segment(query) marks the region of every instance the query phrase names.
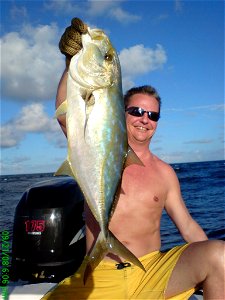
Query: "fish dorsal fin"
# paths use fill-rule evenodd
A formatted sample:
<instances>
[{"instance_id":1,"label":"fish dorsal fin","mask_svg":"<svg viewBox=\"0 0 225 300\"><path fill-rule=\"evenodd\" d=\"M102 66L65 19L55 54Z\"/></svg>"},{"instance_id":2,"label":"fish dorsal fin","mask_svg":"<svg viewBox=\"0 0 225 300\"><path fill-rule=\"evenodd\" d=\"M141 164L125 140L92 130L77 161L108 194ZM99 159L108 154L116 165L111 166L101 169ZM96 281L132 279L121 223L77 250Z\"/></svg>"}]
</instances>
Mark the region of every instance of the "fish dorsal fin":
<instances>
[{"instance_id":1,"label":"fish dorsal fin","mask_svg":"<svg viewBox=\"0 0 225 300\"><path fill-rule=\"evenodd\" d=\"M55 118L58 118L59 116L64 114L67 113L67 100L66 100L62 102L56 110L55 114Z\"/></svg>"},{"instance_id":2,"label":"fish dorsal fin","mask_svg":"<svg viewBox=\"0 0 225 300\"><path fill-rule=\"evenodd\" d=\"M73 177L74 177L74 175L69 162L67 158L60 167L55 173L54 176L67 175Z\"/></svg>"},{"instance_id":3,"label":"fish dorsal fin","mask_svg":"<svg viewBox=\"0 0 225 300\"><path fill-rule=\"evenodd\" d=\"M125 161L124 168L125 168L133 164L138 164L136 165L144 166L144 164L142 162L130 146L128 146L127 156Z\"/></svg>"}]
</instances>

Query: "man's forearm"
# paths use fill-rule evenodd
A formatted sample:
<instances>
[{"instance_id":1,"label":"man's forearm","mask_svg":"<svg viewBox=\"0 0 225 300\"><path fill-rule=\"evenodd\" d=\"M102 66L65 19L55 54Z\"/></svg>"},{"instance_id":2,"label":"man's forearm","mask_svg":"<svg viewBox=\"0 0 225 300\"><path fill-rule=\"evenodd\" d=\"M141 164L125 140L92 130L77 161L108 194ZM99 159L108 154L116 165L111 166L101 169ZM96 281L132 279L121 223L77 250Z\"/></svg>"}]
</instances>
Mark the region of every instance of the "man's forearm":
<instances>
[{"instance_id":1,"label":"man's forearm","mask_svg":"<svg viewBox=\"0 0 225 300\"><path fill-rule=\"evenodd\" d=\"M204 231L197 222L193 220L186 228L185 232L182 233L182 235L186 242L190 243L195 242L201 241L208 240L208 238Z\"/></svg>"}]
</instances>

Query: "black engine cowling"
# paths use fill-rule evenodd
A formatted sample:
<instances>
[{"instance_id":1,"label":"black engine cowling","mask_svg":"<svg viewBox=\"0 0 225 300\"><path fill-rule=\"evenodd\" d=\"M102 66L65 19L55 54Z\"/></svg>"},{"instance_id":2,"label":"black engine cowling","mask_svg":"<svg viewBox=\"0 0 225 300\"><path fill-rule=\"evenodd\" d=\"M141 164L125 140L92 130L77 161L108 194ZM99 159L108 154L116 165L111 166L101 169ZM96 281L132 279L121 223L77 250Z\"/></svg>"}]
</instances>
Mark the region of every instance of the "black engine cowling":
<instances>
[{"instance_id":1,"label":"black engine cowling","mask_svg":"<svg viewBox=\"0 0 225 300\"><path fill-rule=\"evenodd\" d=\"M80 265L84 257L85 253L84 222L82 217L83 211L84 199L78 185L72 178L61 177L56 178L33 185L25 192L17 206L14 219L12 255L12 274L11 279L16 280L20 279L34 282L46 281L57 282L74 273Z\"/></svg>"}]
</instances>

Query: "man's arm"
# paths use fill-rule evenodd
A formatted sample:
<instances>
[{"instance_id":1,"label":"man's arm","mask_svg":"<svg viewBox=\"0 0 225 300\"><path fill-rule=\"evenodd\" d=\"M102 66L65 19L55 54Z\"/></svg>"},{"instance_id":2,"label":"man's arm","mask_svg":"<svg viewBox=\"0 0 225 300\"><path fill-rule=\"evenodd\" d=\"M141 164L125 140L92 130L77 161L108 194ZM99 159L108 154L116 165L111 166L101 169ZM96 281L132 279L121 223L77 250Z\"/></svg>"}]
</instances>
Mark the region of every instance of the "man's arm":
<instances>
[{"instance_id":1,"label":"man's arm","mask_svg":"<svg viewBox=\"0 0 225 300\"><path fill-rule=\"evenodd\" d=\"M66 96L67 92L66 93L67 85L67 75L68 69L67 67L63 73L58 86L56 97L56 101L55 105L56 109L60 106L60 104L66 100ZM66 128L66 114L62 115L57 118L60 125L65 135L67 135Z\"/></svg>"},{"instance_id":2,"label":"man's arm","mask_svg":"<svg viewBox=\"0 0 225 300\"><path fill-rule=\"evenodd\" d=\"M193 219L188 211L184 202L181 195L180 187L179 182L175 173L172 169L169 178L169 190L167 199L165 204L165 208L168 214L177 227L185 241L190 243L200 241L206 240L208 239L205 233L198 223Z\"/></svg>"},{"instance_id":3,"label":"man's arm","mask_svg":"<svg viewBox=\"0 0 225 300\"><path fill-rule=\"evenodd\" d=\"M56 98L56 110L62 102L66 100L67 80L67 74L71 58L78 52L79 52L82 47L82 34L85 34L87 31L87 25L84 23L78 18L73 18L71 21L71 25L65 29L65 31L62 36L59 43L59 48L62 54L63 53L66 57L66 66L65 70L62 75L61 79L58 86ZM66 132L66 115L62 115L58 117L58 121L65 135L67 135Z\"/></svg>"}]
</instances>

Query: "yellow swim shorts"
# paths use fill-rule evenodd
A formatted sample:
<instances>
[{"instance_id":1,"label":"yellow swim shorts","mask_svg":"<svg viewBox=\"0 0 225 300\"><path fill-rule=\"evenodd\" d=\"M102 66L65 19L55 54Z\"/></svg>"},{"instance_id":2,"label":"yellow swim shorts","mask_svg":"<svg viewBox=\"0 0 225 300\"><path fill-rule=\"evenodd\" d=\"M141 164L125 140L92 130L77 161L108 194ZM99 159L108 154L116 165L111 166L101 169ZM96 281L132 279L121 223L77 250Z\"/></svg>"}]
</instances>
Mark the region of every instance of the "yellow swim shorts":
<instances>
[{"instance_id":1,"label":"yellow swim shorts","mask_svg":"<svg viewBox=\"0 0 225 300\"><path fill-rule=\"evenodd\" d=\"M139 258L146 270L146 273L138 267L132 264L128 267L126 267L118 270L114 262L108 261L102 261L88 278L86 283L84 286L82 277L84 265L84 262L77 272L73 275L65 279L56 286L53 290L48 292L41 300L74 300L93 299L97 300L104 299L110 300L125 299L165 299L165 292L170 276L179 257L188 245L189 244L184 245L175 247L164 253L156 251ZM195 288L193 288L169 299L177 299L175 300L187 299L195 292Z\"/></svg>"}]
</instances>

